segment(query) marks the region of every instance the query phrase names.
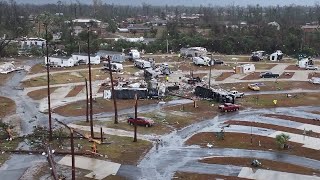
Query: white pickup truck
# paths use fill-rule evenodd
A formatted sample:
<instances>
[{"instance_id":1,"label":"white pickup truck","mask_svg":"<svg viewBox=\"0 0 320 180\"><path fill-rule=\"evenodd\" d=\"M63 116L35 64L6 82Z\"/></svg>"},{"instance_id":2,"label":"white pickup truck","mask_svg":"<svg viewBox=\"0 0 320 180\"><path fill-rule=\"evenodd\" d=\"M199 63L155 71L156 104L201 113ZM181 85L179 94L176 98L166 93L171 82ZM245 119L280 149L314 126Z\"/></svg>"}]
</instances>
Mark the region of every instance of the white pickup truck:
<instances>
[{"instance_id":1,"label":"white pickup truck","mask_svg":"<svg viewBox=\"0 0 320 180\"><path fill-rule=\"evenodd\" d=\"M235 91L229 91L229 95L234 96L236 98L242 98L244 95L244 93L240 93L240 92L233 90Z\"/></svg>"}]
</instances>

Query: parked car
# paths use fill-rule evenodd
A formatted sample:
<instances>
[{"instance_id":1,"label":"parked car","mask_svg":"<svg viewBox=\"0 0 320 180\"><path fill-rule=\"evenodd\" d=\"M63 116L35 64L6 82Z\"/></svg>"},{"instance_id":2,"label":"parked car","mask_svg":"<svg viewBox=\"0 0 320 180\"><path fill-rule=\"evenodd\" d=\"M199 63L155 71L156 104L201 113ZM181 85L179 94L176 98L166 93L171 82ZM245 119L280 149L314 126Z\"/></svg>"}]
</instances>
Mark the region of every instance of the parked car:
<instances>
[{"instance_id":1,"label":"parked car","mask_svg":"<svg viewBox=\"0 0 320 180\"><path fill-rule=\"evenodd\" d=\"M260 74L260 78L278 78L279 76L279 74L275 74L271 72L265 72Z\"/></svg>"},{"instance_id":2,"label":"parked car","mask_svg":"<svg viewBox=\"0 0 320 180\"><path fill-rule=\"evenodd\" d=\"M311 77L313 78L309 79L309 82L313 84L320 84L320 78L316 77Z\"/></svg>"},{"instance_id":3,"label":"parked car","mask_svg":"<svg viewBox=\"0 0 320 180\"><path fill-rule=\"evenodd\" d=\"M242 98L244 95L244 93L241 93L237 91L233 90L234 91L229 91L229 95L234 96L236 98Z\"/></svg>"},{"instance_id":4,"label":"parked car","mask_svg":"<svg viewBox=\"0 0 320 180\"><path fill-rule=\"evenodd\" d=\"M225 63L221 60L215 59L213 64L215 65L218 64L219 65L220 63L220 65Z\"/></svg>"},{"instance_id":5,"label":"parked car","mask_svg":"<svg viewBox=\"0 0 320 180\"><path fill-rule=\"evenodd\" d=\"M317 67L313 65L307 65L305 69L308 70L318 70L318 67Z\"/></svg>"},{"instance_id":6,"label":"parked car","mask_svg":"<svg viewBox=\"0 0 320 180\"><path fill-rule=\"evenodd\" d=\"M248 88L255 91L260 91L260 87L255 84L248 84Z\"/></svg>"},{"instance_id":7,"label":"parked car","mask_svg":"<svg viewBox=\"0 0 320 180\"><path fill-rule=\"evenodd\" d=\"M220 111L225 112L236 111L240 109L240 106L235 104L229 103L225 103L223 104L218 107Z\"/></svg>"},{"instance_id":8,"label":"parked car","mask_svg":"<svg viewBox=\"0 0 320 180\"><path fill-rule=\"evenodd\" d=\"M143 117L137 117L137 119L133 118L134 117L129 117L127 121L129 123L127 124L134 125L135 121L137 124L137 125L141 126L150 127L154 125L154 121L150 119Z\"/></svg>"}]
</instances>

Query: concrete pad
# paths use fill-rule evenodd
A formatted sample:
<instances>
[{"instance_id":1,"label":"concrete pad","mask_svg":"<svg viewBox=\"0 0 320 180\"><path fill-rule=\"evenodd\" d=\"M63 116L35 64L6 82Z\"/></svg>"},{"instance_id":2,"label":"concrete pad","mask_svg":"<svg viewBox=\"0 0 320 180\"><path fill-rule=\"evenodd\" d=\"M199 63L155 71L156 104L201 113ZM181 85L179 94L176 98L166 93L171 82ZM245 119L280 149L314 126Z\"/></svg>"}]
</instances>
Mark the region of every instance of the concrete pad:
<instances>
[{"instance_id":1,"label":"concrete pad","mask_svg":"<svg viewBox=\"0 0 320 180\"><path fill-rule=\"evenodd\" d=\"M288 133L289 132L276 131L276 132L269 135L269 137L275 138L278 135L283 133L288 135L290 136L290 140L289 141L303 144L302 148L303 147L309 148L311 149L320 150L320 139L318 138L311 137L298 134Z\"/></svg>"},{"instance_id":2,"label":"concrete pad","mask_svg":"<svg viewBox=\"0 0 320 180\"><path fill-rule=\"evenodd\" d=\"M298 127L297 128L297 129L306 130L307 131L312 130L313 132L320 133L320 126L313 125L309 124L304 124Z\"/></svg>"},{"instance_id":3,"label":"concrete pad","mask_svg":"<svg viewBox=\"0 0 320 180\"><path fill-rule=\"evenodd\" d=\"M86 177L97 179L99 180L104 178L110 175L116 175L121 165L121 164L91 158L79 156L75 156L75 167L77 168L84 169L92 171L92 172L85 176ZM59 164L68 166L72 166L71 157L69 155L64 157L57 163Z\"/></svg>"},{"instance_id":4,"label":"concrete pad","mask_svg":"<svg viewBox=\"0 0 320 180\"><path fill-rule=\"evenodd\" d=\"M290 180L320 180L320 177L308 175L303 175L291 173L276 171L259 169L254 172L253 172L252 168L244 167L239 174L238 177L251 179L266 180L281 180L285 179ZM252 172L252 174L248 174L251 172Z\"/></svg>"},{"instance_id":5,"label":"concrete pad","mask_svg":"<svg viewBox=\"0 0 320 180\"><path fill-rule=\"evenodd\" d=\"M50 95L52 99L52 100L56 100L57 98L57 100L62 99L72 90L74 86L63 86L65 87L61 87L57 89Z\"/></svg>"}]
</instances>

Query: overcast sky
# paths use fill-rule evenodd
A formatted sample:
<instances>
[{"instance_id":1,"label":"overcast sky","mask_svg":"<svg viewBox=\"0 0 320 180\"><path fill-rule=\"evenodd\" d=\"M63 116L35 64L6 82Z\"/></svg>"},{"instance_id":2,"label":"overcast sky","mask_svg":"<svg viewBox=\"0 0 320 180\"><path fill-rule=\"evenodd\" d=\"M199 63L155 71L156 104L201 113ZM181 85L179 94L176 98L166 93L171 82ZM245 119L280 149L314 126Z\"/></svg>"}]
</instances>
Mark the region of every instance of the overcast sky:
<instances>
[{"instance_id":1,"label":"overcast sky","mask_svg":"<svg viewBox=\"0 0 320 180\"><path fill-rule=\"evenodd\" d=\"M113 4L128 5L136 5L138 6L143 4L141 3L144 3L152 5L179 5L192 6L197 5L195 6L204 5L208 5L208 4L224 6L227 5L233 5L231 4L245 6L249 4L252 5L258 4L264 6L272 5L277 6L275 5L280 5L280 6L293 4L300 5L314 5L315 3L319 3L320 0L222 0L224 1L218 0L102 0L103 3ZM19 3L29 3L38 4L57 3L58 0L15 0ZM73 2L74 4L77 0L61 0L64 2L69 3ZM92 3L92 0L80 0L80 2L85 3Z\"/></svg>"}]
</instances>

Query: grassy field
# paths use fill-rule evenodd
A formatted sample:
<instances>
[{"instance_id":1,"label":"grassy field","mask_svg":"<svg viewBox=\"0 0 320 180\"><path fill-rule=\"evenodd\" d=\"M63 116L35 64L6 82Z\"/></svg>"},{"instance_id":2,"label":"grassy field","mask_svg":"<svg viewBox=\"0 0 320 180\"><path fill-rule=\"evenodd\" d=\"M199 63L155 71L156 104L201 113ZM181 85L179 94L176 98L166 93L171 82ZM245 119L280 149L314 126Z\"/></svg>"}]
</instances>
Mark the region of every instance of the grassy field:
<instances>
[{"instance_id":1,"label":"grassy field","mask_svg":"<svg viewBox=\"0 0 320 180\"><path fill-rule=\"evenodd\" d=\"M173 177L173 179L184 180L221 180L249 180L245 178L240 178L236 176L226 176L214 174L201 174L186 172L176 172Z\"/></svg>"},{"instance_id":2,"label":"grassy field","mask_svg":"<svg viewBox=\"0 0 320 180\"><path fill-rule=\"evenodd\" d=\"M266 81L261 83L265 84L263 85L265 86L260 86L260 91L276 91L285 90L302 89L306 89L315 90L319 89L320 86L315 84L312 84L308 82L298 81ZM241 83L230 83L220 84L219 86L224 89L234 89L240 91L246 92L250 92L253 90L248 89L248 82L245 82ZM257 82L249 82L252 83L257 83L260 81L255 81Z\"/></svg>"},{"instance_id":3,"label":"grassy field","mask_svg":"<svg viewBox=\"0 0 320 180\"><path fill-rule=\"evenodd\" d=\"M0 142L0 150L2 151L11 150L15 150L18 146L19 142L20 143L18 140L8 141L4 140L6 139L1 139ZM5 154L1 154L0 159L0 165L1 167L3 163L7 160L8 160L11 154L9 153L3 153Z\"/></svg>"},{"instance_id":4,"label":"grassy field","mask_svg":"<svg viewBox=\"0 0 320 180\"><path fill-rule=\"evenodd\" d=\"M265 159L257 159L263 164L259 167L254 169L261 169L277 171L293 173L309 175L320 175L320 171L315 169L308 168L292 164L281 162L273 161ZM252 167L251 164L253 160L253 158L232 157L211 157L213 158L208 158L201 160L200 161L200 162L205 163L212 164L233 165L243 167Z\"/></svg>"},{"instance_id":5,"label":"grassy field","mask_svg":"<svg viewBox=\"0 0 320 180\"><path fill-rule=\"evenodd\" d=\"M235 103L242 105L243 107L262 108L286 107L305 106L319 106L320 104L320 100L319 102L320 97L320 93L295 93L290 95L292 95L292 97L287 97L286 94L276 94L256 95L246 96L243 98L237 100L239 101ZM272 100L277 100L277 104L275 105Z\"/></svg>"},{"instance_id":6,"label":"grassy field","mask_svg":"<svg viewBox=\"0 0 320 180\"><path fill-rule=\"evenodd\" d=\"M50 72L64 71L69 70L73 70L88 69L88 65L81 65L77 66L61 68L55 68L51 67L50 70ZM29 72L29 74L34 74L47 72L46 70L46 66L43 64L37 64L33 66ZM95 68L99 68L103 66L102 62L101 64L97 65L93 65L90 67Z\"/></svg>"},{"instance_id":7,"label":"grassy field","mask_svg":"<svg viewBox=\"0 0 320 180\"><path fill-rule=\"evenodd\" d=\"M72 116L81 116L85 115L86 111L85 112L86 104L86 100L76 102L72 103L59 107L53 110L57 113L57 114L69 117ZM93 110L94 114L105 112L110 112L114 111L114 107L113 100L106 100L102 98L96 98L93 103ZM135 107L134 106L134 100L117 100L117 106L118 110L126 109ZM146 105L153 104L157 103L157 100L139 100L139 105Z\"/></svg>"},{"instance_id":8,"label":"grassy field","mask_svg":"<svg viewBox=\"0 0 320 180\"><path fill-rule=\"evenodd\" d=\"M177 130L183 128L196 122L202 121L207 119L212 118L218 114L217 107L211 106L213 102L205 101L198 101L197 104L198 108L194 108L193 103L182 105L175 106L165 107L160 110L155 111L147 113L139 113L137 117L147 117L155 121L155 125L151 127L142 127L138 126L138 133L143 134L155 134L159 135L168 133L174 130ZM129 116L134 116L134 111L133 113L119 117L119 124L115 124L109 121L94 121L95 125L111 128L124 130L129 131L134 131L134 127L129 125L126 121ZM76 124L83 125L88 125L88 123L81 121Z\"/></svg>"},{"instance_id":9,"label":"grassy field","mask_svg":"<svg viewBox=\"0 0 320 180\"><path fill-rule=\"evenodd\" d=\"M84 78L87 78L88 80L88 72L86 71L81 71L79 72L65 73L52 74L50 77L50 83L51 85L56 84L62 84L80 82L84 82ZM22 83L24 87L30 87L45 86L47 83L47 76L45 75L46 76L42 76L30 79L23 82ZM103 80L110 76L109 75L109 74L102 70L92 70L92 81L99 80Z\"/></svg>"},{"instance_id":10,"label":"grassy field","mask_svg":"<svg viewBox=\"0 0 320 180\"><path fill-rule=\"evenodd\" d=\"M289 142L290 149L284 150L279 148L274 138L256 135L252 135L253 142L251 145L251 134L225 132L224 136L224 140L218 139L215 132L204 132L196 134L186 141L186 145L198 145L204 148L206 148L207 143L213 144L215 146L213 147L224 148L251 149L256 150L273 151L295 155L309 158L313 159L320 160L320 151L303 147L302 146L303 144L293 142ZM258 144L260 140L260 145Z\"/></svg>"},{"instance_id":11,"label":"grassy field","mask_svg":"<svg viewBox=\"0 0 320 180\"><path fill-rule=\"evenodd\" d=\"M111 144L100 144L102 145L97 144L97 152L100 154L105 155L107 156L107 160L118 163L128 165L137 165L137 164L144 155L151 149L152 145L152 143L148 141L140 140L140 138L137 142L133 142L133 139L130 137L125 137L110 135L104 135L105 138L104 142L107 142ZM82 148L79 152L84 152L91 151L91 147L93 144L92 142L88 142L88 140L82 139L76 139L74 144L79 144L83 147ZM97 137L101 135L96 135L96 137ZM90 133L88 132L83 132L86 133ZM104 159L106 158L101 158Z\"/></svg>"}]
</instances>

